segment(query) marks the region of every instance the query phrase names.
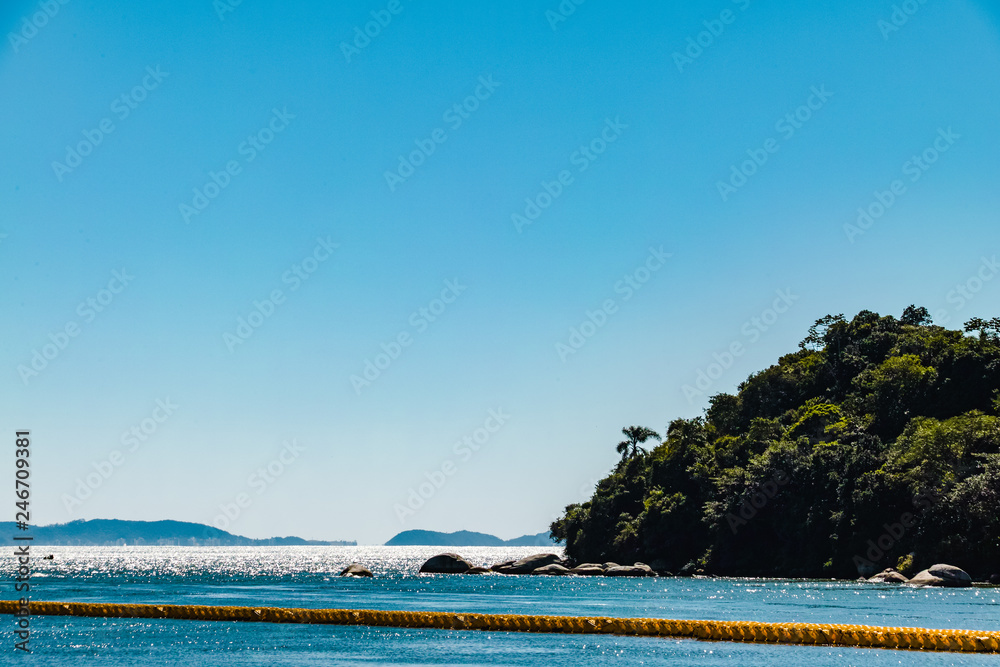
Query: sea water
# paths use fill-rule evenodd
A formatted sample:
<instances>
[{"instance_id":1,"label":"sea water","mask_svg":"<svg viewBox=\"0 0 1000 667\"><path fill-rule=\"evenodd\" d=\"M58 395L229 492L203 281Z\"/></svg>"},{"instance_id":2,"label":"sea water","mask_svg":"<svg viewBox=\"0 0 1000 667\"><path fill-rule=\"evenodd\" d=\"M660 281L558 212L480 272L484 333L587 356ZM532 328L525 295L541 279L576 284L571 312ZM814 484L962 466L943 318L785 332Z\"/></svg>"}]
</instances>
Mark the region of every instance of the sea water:
<instances>
[{"instance_id":1,"label":"sea water","mask_svg":"<svg viewBox=\"0 0 1000 667\"><path fill-rule=\"evenodd\" d=\"M32 560L32 599L61 601L370 609L864 624L869 625L1000 630L1000 588L940 589L837 581L685 578L640 578L419 575L419 564L441 551L456 551L476 565L487 565L543 551L538 548L349 547L36 547L32 556L52 553L54 560ZM168 620L31 617L31 656L14 651L14 616L1 616L0 664L97 665L112 667L128 665L518 665L573 666L621 664L814 666L818 665L997 665L996 656L819 647L777 646L599 635L563 635ZM351 562L361 562L376 574L373 579L339 578L337 573ZM7 583L5 599L14 599L15 558L0 559L0 574Z\"/></svg>"}]
</instances>

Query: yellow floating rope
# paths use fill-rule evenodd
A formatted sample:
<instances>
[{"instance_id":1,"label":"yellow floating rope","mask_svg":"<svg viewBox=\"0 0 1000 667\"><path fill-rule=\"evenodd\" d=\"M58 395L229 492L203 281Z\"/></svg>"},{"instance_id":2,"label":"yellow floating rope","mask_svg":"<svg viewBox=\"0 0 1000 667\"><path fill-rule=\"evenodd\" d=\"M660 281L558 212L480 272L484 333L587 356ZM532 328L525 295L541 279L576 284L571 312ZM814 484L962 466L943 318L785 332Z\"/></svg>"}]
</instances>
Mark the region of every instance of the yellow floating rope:
<instances>
[{"instance_id":1,"label":"yellow floating rope","mask_svg":"<svg viewBox=\"0 0 1000 667\"><path fill-rule=\"evenodd\" d=\"M1000 653L1000 632L863 626L859 625L745 622L593 617L482 614L472 613L208 606L46 602L33 600L29 606L29 614L86 617L151 618L208 621L235 621L319 624L521 632L604 634L666 637L721 641L987 653ZM0 614L17 614L21 608L18 601L0 601Z\"/></svg>"}]
</instances>

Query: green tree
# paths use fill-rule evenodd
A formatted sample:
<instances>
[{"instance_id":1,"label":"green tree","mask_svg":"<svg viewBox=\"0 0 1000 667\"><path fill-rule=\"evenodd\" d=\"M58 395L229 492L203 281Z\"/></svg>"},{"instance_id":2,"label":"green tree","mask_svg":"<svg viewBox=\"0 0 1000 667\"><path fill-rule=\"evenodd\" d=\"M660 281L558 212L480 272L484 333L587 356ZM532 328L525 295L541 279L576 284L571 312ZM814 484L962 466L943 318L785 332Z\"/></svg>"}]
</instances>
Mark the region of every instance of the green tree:
<instances>
[{"instance_id":1,"label":"green tree","mask_svg":"<svg viewBox=\"0 0 1000 667\"><path fill-rule=\"evenodd\" d=\"M842 313L838 315L828 315L816 320L814 324L809 327L808 334L804 340L799 343L800 348L805 349L821 349L826 343L825 338L827 333L833 325L846 322Z\"/></svg>"},{"instance_id":2,"label":"green tree","mask_svg":"<svg viewBox=\"0 0 1000 667\"><path fill-rule=\"evenodd\" d=\"M932 324L932 319L928 310L924 307L917 307L914 305L909 305L904 311L900 319L901 324L916 326L924 326Z\"/></svg>"},{"instance_id":3,"label":"green tree","mask_svg":"<svg viewBox=\"0 0 1000 667\"><path fill-rule=\"evenodd\" d=\"M966 322L963 329L967 332L977 331L983 341L995 341L1000 340L1000 318L996 317L986 320L982 318L976 317Z\"/></svg>"},{"instance_id":4,"label":"green tree","mask_svg":"<svg viewBox=\"0 0 1000 667\"><path fill-rule=\"evenodd\" d=\"M623 434L626 436L626 440L621 441L616 447L616 451L622 455L622 462L635 458L641 453L646 453L646 450L639 445L653 438L659 440L660 436L654 431L648 428L639 426L630 426L622 429Z\"/></svg>"}]
</instances>

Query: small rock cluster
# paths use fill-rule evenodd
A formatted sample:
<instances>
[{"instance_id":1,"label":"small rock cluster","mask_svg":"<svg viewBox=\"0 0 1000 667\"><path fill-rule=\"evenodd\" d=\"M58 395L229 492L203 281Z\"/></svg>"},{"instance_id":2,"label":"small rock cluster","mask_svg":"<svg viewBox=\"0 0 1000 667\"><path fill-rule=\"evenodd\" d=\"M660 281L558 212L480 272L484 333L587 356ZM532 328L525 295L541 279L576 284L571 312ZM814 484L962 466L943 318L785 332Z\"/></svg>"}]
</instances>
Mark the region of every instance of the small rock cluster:
<instances>
[{"instance_id":1,"label":"small rock cluster","mask_svg":"<svg viewBox=\"0 0 1000 667\"><path fill-rule=\"evenodd\" d=\"M892 568L888 568L882 572L870 577L865 581L880 583L906 583L919 586L960 587L969 587L973 584L971 577L963 570L955 566L944 564L936 564L916 574L913 578L909 579L899 572Z\"/></svg>"},{"instance_id":2,"label":"small rock cluster","mask_svg":"<svg viewBox=\"0 0 1000 667\"><path fill-rule=\"evenodd\" d=\"M488 568L476 566L459 555L452 553L443 553L430 558L421 565L419 572L435 574L467 574L471 575L494 573L510 575L565 576L569 575L584 576L633 577L673 576L668 573L638 562L631 565L621 565L611 562L601 564L587 563L575 565L555 554L537 554L496 564ZM965 571L955 566L944 564L936 564L920 572L910 579L891 567L862 581L878 583L895 583L922 586L953 587L972 587L972 579ZM341 577L373 577L372 572L359 563L352 563L340 572ZM994 574L989 579L989 584L1000 585L1000 575Z\"/></svg>"},{"instance_id":3,"label":"small rock cluster","mask_svg":"<svg viewBox=\"0 0 1000 667\"><path fill-rule=\"evenodd\" d=\"M445 553L433 557L425 562L420 569L420 573L451 574L483 574L491 572L514 575L525 574L544 576L563 576L568 575L591 576L657 576L656 572L648 565L641 563L625 566L614 563L595 564L587 563L574 566L569 562L554 554L537 554L516 560L505 561L489 568L477 567L457 554Z\"/></svg>"}]
</instances>

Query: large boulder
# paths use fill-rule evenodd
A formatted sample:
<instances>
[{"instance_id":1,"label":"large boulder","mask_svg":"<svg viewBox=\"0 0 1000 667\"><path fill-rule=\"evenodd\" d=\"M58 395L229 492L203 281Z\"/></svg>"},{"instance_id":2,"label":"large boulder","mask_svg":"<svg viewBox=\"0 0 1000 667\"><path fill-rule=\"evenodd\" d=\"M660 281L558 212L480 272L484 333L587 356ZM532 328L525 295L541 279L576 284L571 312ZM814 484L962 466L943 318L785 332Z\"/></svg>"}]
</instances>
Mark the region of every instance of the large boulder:
<instances>
[{"instance_id":1,"label":"large boulder","mask_svg":"<svg viewBox=\"0 0 1000 667\"><path fill-rule=\"evenodd\" d=\"M922 586L963 587L968 587L972 585L971 577L966 572L955 566L944 564L936 564L920 572L908 581L911 584Z\"/></svg>"},{"instance_id":2,"label":"large boulder","mask_svg":"<svg viewBox=\"0 0 1000 667\"><path fill-rule=\"evenodd\" d=\"M509 560L494 565L490 567L490 570L498 572L504 568L508 567L512 565L517 561L513 560Z\"/></svg>"},{"instance_id":3,"label":"large boulder","mask_svg":"<svg viewBox=\"0 0 1000 667\"><path fill-rule=\"evenodd\" d=\"M373 573L365 567L356 562L351 564L340 572L339 576L344 577L373 577Z\"/></svg>"},{"instance_id":4,"label":"large boulder","mask_svg":"<svg viewBox=\"0 0 1000 667\"><path fill-rule=\"evenodd\" d=\"M644 563L639 562L635 562L633 565L634 568L638 568L644 570L647 574L647 576L656 576L656 572L654 570L651 566Z\"/></svg>"},{"instance_id":5,"label":"large boulder","mask_svg":"<svg viewBox=\"0 0 1000 667\"><path fill-rule=\"evenodd\" d=\"M459 574L467 572L474 567L471 563L454 553L444 553L431 558L422 564L419 571L423 573L448 574Z\"/></svg>"},{"instance_id":6,"label":"large boulder","mask_svg":"<svg viewBox=\"0 0 1000 667\"><path fill-rule=\"evenodd\" d=\"M604 574L604 570L603 565L591 563L582 563L570 569L570 574L573 574L583 576L600 576Z\"/></svg>"},{"instance_id":7,"label":"large boulder","mask_svg":"<svg viewBox=\"0 0 1000 667\"><path fill-rule=\"evenodd\" d=\"M558 575L562 576L570 574L570 570L562 565L557 563L546 565L536 569L531 572L532 575Z\"/></svg>"},{"instance_id":8,"label":"large boulder","mask_svg":"<svg viewBox=\"0 0 1000 667\"><path fill-rule=\"evenodd\" d=\"M892 568L888 568L881 572L876 574L866 580L866 581L879 583L907 583L909 580L903 575L894 569Z\"/></svg>"},{"instance_id":9,"label":"large boulder","mask_svg":"<svg viewBox=\"0 0 1000 667\"><path fill-rule=\"evenodd\" d=\"M503 574L528 574L533 572L537 569L548 565L561 562L561 558L554 554L536 554L516 561L508 565L505 565L495 570Z\"/></svg>"},{"instance_id":10,"label":"large boulder","mask_svg":"<svg viewBox=\"0 0 1000 667\"><path fill-rule=\"evenodd\" d=\"M476 566L464 572L463 574L473 575L478 574L486 574L491 573L490 569L484 567L480 567Z\"/></svg>"},{"instance_id":11,"label":"large boulder","mask_svg":"<svg viewBox=\"0 0 1000 667\"><path fill-rule=\"evenodd\" d=\"M655 576L655 572L647 566L618 566L609 568L604 571L604 576L615 577L634 577Z\"/></svg>"}]
</instances>

